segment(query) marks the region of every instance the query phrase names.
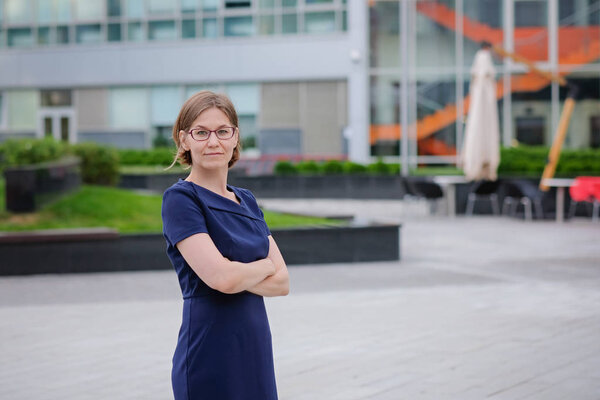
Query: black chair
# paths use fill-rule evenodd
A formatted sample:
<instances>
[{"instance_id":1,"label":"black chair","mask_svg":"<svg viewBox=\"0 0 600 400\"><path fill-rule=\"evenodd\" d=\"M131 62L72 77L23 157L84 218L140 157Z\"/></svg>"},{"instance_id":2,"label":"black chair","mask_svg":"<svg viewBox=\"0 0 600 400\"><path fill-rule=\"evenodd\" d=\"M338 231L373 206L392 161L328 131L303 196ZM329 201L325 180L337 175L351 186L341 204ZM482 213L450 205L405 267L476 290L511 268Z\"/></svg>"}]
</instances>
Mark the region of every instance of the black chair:
<instances>
[{"instance_id":1,"label":"black chair","mask_svg":"<svg viewBox=\"0 0 600 400\"><path fill-rule=\"evenodd\" d=\"M420 178L406 178L403 180L405 189L405 196L417 199L422 198L427 200L430 205L430 213L437 213L438 201L444 197L443 189L439 185L432 181Z\"/></svg>"},{"instance_id":2,"label":"black chair","mask_svg":"<svg viewBox=\"0 0 600 400\"><path fill-rule=\"evenodd\" d=\"M494 215L500 214L500 212L497 192L501 183L500 180L492 181L482 180L474 183L471 187L468 196L468 200L466 210L466 215L471 216L473 213L475 202L479 200L485 200L490 201Z\"/></svg>"},{"instance_id":3,"label":"black chair","mask_svg":"<svg viewBox=\"0 0 600 400\"><path fill-rule=\"evenodd\" d=\"M502 210L502 214L506 214L506 208L509 207L510 213L514 217L517 211L517 207L522 204L524 208L525 220L533 220L532 208L535 208L536 218L543 219L543 215L542 200L543 194L533 182L525 180L511 180L504 183L505 195Z\"/></svg>"}]
</instances>

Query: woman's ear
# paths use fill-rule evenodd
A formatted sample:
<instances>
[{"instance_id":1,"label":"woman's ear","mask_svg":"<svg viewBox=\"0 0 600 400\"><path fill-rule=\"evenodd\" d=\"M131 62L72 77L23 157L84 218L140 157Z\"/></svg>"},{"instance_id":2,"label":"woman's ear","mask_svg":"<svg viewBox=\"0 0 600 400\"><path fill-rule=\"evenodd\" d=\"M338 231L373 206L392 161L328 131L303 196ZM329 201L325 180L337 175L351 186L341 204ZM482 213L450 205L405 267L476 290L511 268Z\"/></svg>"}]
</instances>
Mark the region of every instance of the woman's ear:
<instances>
[{"instance_id":1,"label":"woman's ear","mask_svg":"<svg viewBox=\"0 0 600 400\"><path fill-rule=\"evenodd\" d=\"M186 136L186 132L182 130L180 130L179 133L179 141L180 147L187 151L189 150L189 148L186 141L185 140Z\"/></svg>"}]
</instances>

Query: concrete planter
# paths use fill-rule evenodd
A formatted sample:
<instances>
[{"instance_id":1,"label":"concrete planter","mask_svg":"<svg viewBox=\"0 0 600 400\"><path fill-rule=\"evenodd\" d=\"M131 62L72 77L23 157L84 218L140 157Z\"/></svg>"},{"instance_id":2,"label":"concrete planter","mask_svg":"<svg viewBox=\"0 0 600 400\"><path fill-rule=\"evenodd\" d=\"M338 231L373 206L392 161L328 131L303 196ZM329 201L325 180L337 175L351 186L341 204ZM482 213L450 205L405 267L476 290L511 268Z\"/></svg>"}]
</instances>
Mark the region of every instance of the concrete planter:
<instances>
[{"instance_id":1,"label":"concrete planter","mask_svg":"<svg viewBox=\"0 0 600 400\"><path fill-rule=\"evenodd\" d=\"M151 270L172 269L171 264L166 255L166 245L162 234L136 234L120 235L114 230L101 228L95 229L60 230L19 233L0 233L0 276L54 273L109 272L118 271ZM400 260L400 225L372 225L371 226L325 227L273 230L272 235L276 240L288 264L342 263L372 261Z\"/></svg>"},{"instance_id":2,"label":"concrete planter","mask_svg":"<svg viewBox=\"0 0 600 400\"><path fill-rule=\"evenodd\" d=\"M6 183L6 210L13 212L29 212L34 211L44 204L52 201L64 194L77 189L81 185L80 160L74 157L70 157L58 161L18 167L12 167L4 169L4 175Z\"/></svg>"}]
</instances>

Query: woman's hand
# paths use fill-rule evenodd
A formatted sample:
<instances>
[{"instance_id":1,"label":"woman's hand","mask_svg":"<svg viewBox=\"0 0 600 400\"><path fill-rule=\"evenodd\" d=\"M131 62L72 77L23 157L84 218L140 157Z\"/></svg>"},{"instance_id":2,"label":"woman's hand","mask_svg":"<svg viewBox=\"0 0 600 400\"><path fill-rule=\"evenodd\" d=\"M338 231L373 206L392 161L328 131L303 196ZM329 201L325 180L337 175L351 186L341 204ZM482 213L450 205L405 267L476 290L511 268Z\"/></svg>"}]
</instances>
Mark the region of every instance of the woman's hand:
<instances>
[{"instance_id":1,"label":"woman's hand","mask_svg":"<svg viewBox=\"0 0 600 400\"><path fill-rule=\"evenodd\" d=\"M264 259L270 261L275 267L274 273L252 287L249 288L248 291L258 295L270 297L275 296L286 296L289 292L289 276L286 264L272 236L268 236L270 245L268 257Z\"/></svg>"}]
</instances>

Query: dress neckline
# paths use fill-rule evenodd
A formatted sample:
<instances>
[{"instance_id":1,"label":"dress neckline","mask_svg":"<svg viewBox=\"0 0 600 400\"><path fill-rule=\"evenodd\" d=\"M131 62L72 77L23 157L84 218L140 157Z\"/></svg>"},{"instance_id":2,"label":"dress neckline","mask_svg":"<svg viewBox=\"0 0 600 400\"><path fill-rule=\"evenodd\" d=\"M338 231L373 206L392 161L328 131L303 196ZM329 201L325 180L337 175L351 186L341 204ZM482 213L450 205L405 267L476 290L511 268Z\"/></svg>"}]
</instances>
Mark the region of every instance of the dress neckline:
<instances>
[{"instance_id":1,"label":"dress neckline","mask_svg":"<svg viewBox=\"0 0 600 400\"><path fill-rule=\"evenodd\" d=\"M226 185L227 190L233 193L237 200L237 202L231 199L221 195L213 191L195 183L194 182L185 180L180 178L180 182L187 182L193 185L194 186L199 188L206 192L207 192L219 198L234 204L241 207L243 202L241 196L237 193L236 188L227 184Z\"/></svg>"}]
</instances>

